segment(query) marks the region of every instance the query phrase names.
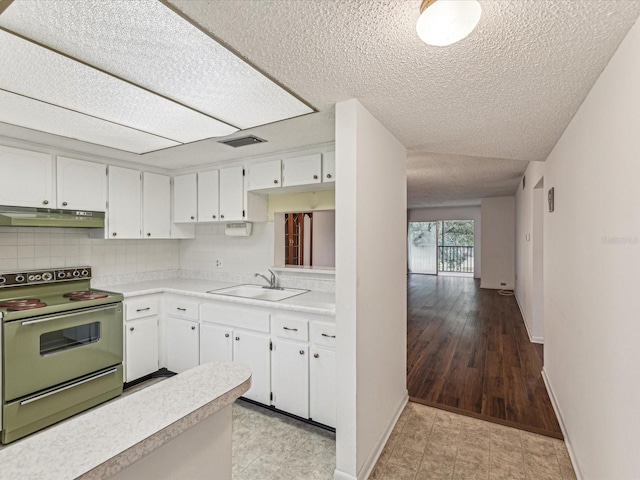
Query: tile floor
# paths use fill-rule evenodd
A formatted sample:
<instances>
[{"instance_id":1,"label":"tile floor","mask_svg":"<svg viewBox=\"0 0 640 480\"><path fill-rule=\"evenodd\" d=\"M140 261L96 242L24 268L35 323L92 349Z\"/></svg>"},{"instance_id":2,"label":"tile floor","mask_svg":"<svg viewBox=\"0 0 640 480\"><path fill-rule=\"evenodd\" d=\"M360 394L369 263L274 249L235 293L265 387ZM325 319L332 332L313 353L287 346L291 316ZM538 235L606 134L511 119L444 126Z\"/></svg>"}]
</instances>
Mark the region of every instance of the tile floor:
<instances>
[{"instance_id":1,"label":"tile floor","mask_svg":"<svg viewBox=\"0 0 640 480\"><path fill-rule=\"evenodd\" d=\"M563 441L440 410L410 402L402 414L370 478L376 480L478 479L545 480L575 479L568 453Z\"/></svg>"},{"instance_id":2,"label":"tile floor","mask_svg":"<svg viewBox=\"0 0 640 480\"><path fill-rule=\"evenodd\" d=\"M332 480L335 468L335 434L238 399L233 406L233 480Z\"/></svg>"}]
</instances>

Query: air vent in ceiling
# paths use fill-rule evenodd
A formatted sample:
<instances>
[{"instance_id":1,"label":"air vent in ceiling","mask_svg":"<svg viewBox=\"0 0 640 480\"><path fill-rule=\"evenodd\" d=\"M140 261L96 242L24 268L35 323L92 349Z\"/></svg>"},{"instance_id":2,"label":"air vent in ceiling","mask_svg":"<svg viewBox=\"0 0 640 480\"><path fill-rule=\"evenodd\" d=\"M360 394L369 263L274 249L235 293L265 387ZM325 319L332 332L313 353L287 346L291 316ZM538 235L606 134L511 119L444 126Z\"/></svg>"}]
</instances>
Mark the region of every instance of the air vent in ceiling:
<instances>
[{"instance_id":1,"label":"air vent in ceiling","mask_svg":"<svg viewBox=\"0 0 640 480\"><path fill-rule=\"evenodd\" d=\"M247 135L249 136L240 137L218 142L235 148L267 142L266 140L256 137L252 135Z\"/></svg>"}]
</instances>

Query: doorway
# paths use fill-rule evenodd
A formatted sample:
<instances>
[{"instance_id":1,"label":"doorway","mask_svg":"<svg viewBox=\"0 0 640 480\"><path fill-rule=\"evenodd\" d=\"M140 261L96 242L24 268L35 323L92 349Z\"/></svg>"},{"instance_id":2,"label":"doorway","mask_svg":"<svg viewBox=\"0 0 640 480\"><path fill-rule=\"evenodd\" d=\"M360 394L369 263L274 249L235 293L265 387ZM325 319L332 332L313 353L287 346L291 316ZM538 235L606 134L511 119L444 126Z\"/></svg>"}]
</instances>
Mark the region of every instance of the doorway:
<instances>
[{"instance_id":1,"label":"doorway","mask_svg":"<svg viewBox=\"0 0 640 480\"><path fill-rule=\"evenodd\" d=\"M443 220L430 222L410 222L408 230L408 267L410 273L437 275L450 275L473 276L474 270L474 220Z\"/></svg>"}]
</instances>

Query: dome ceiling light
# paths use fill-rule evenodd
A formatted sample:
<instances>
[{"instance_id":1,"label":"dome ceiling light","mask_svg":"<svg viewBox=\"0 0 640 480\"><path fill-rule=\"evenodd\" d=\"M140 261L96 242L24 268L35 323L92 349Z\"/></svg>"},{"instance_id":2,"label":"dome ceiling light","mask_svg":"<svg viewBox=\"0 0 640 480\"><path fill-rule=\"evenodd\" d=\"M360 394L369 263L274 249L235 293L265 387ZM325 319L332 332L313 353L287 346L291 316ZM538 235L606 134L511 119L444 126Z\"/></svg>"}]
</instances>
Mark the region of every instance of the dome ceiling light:
<instances>
[{"instance_id":1,"label":"dome ceiling light","mask_svg":"<svg viewBox=\"0 0 640 480\"><path fill-rule=\"evenodd\" d=\"M476 28L481 16L481 6L477 0L422 0L419 17L416 28L418 35L422 41L429 45L436 46L447 46L455 43L467 37Z\"/></svg>"}]
</instances>

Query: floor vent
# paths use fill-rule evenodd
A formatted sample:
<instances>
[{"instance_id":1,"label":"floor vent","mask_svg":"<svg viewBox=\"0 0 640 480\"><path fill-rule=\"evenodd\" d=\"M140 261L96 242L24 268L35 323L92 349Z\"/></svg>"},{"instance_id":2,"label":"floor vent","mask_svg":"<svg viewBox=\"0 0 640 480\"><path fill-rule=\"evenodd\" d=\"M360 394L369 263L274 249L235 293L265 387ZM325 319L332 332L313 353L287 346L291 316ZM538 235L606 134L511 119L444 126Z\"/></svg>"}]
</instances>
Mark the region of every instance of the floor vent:
<instances>
[{"instance_id":1,"label":"floor vent","mask_svg":"<svg viewBox=\"0 0 640 480\"><path fill-rule=\"evenodd\" d=\"M218 142L235 148L250 145L267 142L266 140L257 137L252 135L247 135L249 136L239 137L223 141Z\"/></svg>"}]
</instances>

